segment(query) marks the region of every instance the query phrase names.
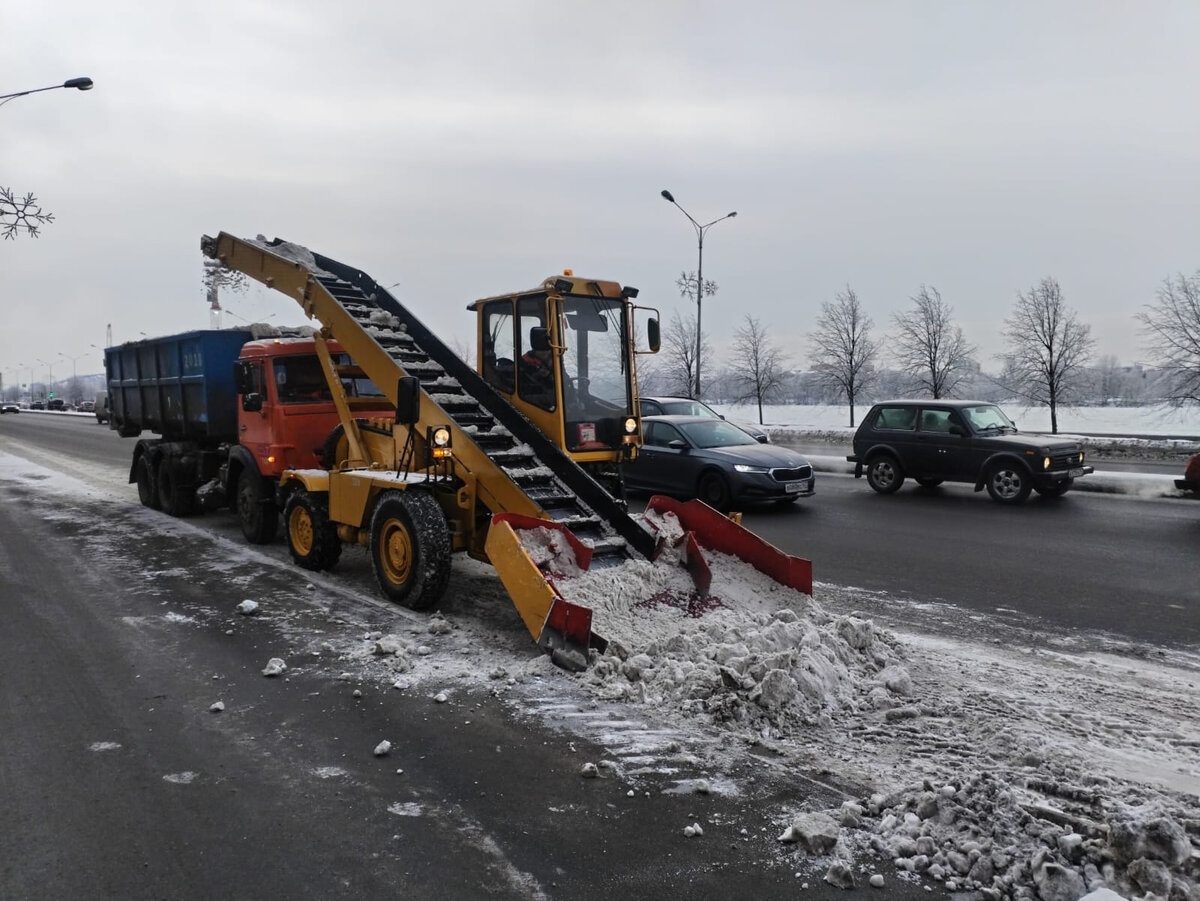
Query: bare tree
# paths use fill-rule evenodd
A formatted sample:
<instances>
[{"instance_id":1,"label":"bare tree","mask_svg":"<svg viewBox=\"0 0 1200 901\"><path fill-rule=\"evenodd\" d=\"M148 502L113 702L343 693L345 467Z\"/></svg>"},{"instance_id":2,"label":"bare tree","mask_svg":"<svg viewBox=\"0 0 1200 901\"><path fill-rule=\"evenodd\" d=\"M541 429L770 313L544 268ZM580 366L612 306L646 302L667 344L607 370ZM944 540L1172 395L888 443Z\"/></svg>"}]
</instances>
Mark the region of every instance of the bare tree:
<instances>
[{"instance_id":1,"label":"bare tree","mask_svg":"<svg viewBox=\"0 0 1200 901\"><path fill-rule=\"evenodd\" d=\"M729 365L729 373L737 390L736 402L754 401L758 406L759 423L763 423L763 404L774 400L784 386L787 376L784 353L771 342L766 330L757 318L747 315L743 326L736 330L732 347L733 357Z\"/></svg>"},{"instance_id":2,"label":"bare tree","mask_svg":"<svg viewBox=\"0 0 1200 901\"><path fill-rule=\"evenodd\" d=\"M873 321L864 311L855 292L848 285L845 290L838 292L833 301L823 303L816 331L810 335L815 370L822 382L835 391L839 398L844 398L849 405L850 425L855 426L854 404L864 390L868 389L875 376L874 364L879 352L879 343L871 337Z\"/></svg>"},{"instance_id":3,"label":"bare tree","mask_svg":"<svg viewBox=\"0 0 1200 901\"><path fill-rule=\"evenodd\" d=\"M956 389L970 374L970 363L976 349L965 340L961 328L953 324L953 308L944 301L936 288L922 285L918 293L911 298L912 306L907 312L896 314L894 320L898 330L894 352L899 369L914 379L921 388L935 399L954 396Z\"/></svg>"},{"instance_id":4,"label":"bare tree","mask_svg":"<svg viewBox=\"0 0 1200 901\"><path fill-rule=\"evenodd\" d=\"M1176 406L1187 404L1200 404L1200 269L1192 275L1166 279L1157 292L1157 300L1136 316L1148 338L1146 347L1153 356L1155 365L1165 370L1167 374L1166 401Z\"/></svg>"},{"instance_id":5,"label":"bare tree","mask_svg":"<svg viewBox=\"0 0 1200 901\"><path fill-rule=\"evenodd\" d=\"M1027 292L1019 294L1011 317L1006 321L1004 333L1009 350L1000 356L1004 363L1003 370L998 379L1004 387L1031 402L1050 407L1052 433L1057 433L1057 406L1076 393L1084 378L1084 367L1094 347L1089 326L1079 322L1075 313L1066 306L1059 283L1048 276Z\"/></svg>"},{"instance_id":6,"label":"bare tree","mask_svg":"<svg viewBox=\"0 0 1200 901\"><path fill-rule=\"evenodd\" d=\"M657 375L667 382L671 393L693 397L695 383L697 339L696 320L694 314L682 318L677 311L672 314L670 327L664 331L662 338L663 346L659 356L660 362ZM702 342L704 352L711 354L711 347L706 338Z\"/></svg>"},{"instance_id":7,"label":"bare tree","mask_svg":"<svg viewBox=\"0 0 1200 901\"><path fill-rule=\"evenodd\" d=\"M32 193L28 193L22 198L16 197L10 188L0 187L0 231L5 239L15 239L20 232L24 231L31 237L39 237L41 225L52 223L55 215L43 211L37 203L36 198Z\"/></svg>"}]
</instances>

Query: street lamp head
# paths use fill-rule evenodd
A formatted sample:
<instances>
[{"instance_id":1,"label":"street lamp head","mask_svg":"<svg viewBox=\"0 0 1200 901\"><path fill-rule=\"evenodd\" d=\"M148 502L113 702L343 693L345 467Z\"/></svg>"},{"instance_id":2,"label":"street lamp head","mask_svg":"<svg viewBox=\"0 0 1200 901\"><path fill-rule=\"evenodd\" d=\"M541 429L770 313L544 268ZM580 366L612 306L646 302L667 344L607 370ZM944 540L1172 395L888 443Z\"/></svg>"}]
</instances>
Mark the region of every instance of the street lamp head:
<instances>
[{"instance_id":1,"label":"street lamp head","mask_svg":"<svg viewBox=\"0 0 1200 901\"><path fill-rule=\"evenodd\" d=\"M738 215L736 211L731 211L733 212L728 213L726 218L732 218L737 216Z\"/></svg>"},{"instance_id":2,"label":"street lamp head","mask_svg":"<svg viewBox=\"0 0 1200 901\"><path fill-rule=\"evenodd\" d=\"M94 85L93 80L88 77L77 77L65 81L62 86L64 88L75 88L82 91L91 90Z\"/></svg>"},{"instance_id":3,"label":"street lamp head","mask_svg":"<svg viewBox=\"0 0 1200 901\"><path fill-rule=\"evenodd\" d=\"M669 190L665 189L661 191L661 196L670 202L674 203L675 200L672 194Z\"/></svg>"}]
</instances>

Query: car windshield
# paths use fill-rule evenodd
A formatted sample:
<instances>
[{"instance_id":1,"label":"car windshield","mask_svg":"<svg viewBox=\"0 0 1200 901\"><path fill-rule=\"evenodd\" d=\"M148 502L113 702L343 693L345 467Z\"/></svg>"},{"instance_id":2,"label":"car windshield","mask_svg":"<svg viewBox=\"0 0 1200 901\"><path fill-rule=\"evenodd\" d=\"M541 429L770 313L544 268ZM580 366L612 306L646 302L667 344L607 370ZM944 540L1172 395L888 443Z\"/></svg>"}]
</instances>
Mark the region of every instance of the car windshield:
<instances>
[{"instance_id":1,"label":"car windshield","mask_svg":"<svg viewBox=\"0 0 1200 901\"><path fill-rule=\"evenodd\" d=\"M698 422L679 423L678 426L694 446L701 448L711 448L759 444L754 438L739 428L723 420L718 419Z\"/></svg>"},{"instance_id":2,"label":"car windshield","mask_svg":"<svg viewBox=\"0 0 1200 901\"><path fill-rule=\"evenodd\" d=\"M973 430L977 432L988 431L1001 431L1009 429L1016 430L1015 426L998 406L988 404L964 408L962 413Z\"/></svg>"},{"instance_id":3,"label":"car windshield","mask_svg":"<svg viewBox=\"0 0 1200 901\"><path fill-rule=\"evenodd\" d=\"M716 412L702 402L692 399L683 399L671 401L660 401L664 413L675 415L687 415L720 418Z\"/></svg>"}]
</instances>

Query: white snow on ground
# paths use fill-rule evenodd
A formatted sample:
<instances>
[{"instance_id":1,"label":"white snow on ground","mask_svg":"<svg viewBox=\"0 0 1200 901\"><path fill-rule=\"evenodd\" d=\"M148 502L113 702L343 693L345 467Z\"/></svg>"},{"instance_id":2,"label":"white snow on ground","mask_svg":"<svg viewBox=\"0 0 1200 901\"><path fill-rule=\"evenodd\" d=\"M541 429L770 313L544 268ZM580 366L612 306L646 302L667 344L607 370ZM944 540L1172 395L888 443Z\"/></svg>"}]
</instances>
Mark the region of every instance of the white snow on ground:
<instances>
[{"instance_id":1,"label":"white snow on ground","mask_svg":"<svg viewBox=\"0 0 1200 901\"><path fill-rule=\"evenodd\" d=\"M695 598L684 571L667 560L581 574L569 559L560 561L558 583L565 596L594 608L598 630L612 641L609 652L579 676L561 672L524 646L498 640L498 623L517 621L516 613L491 569L466 559L456 562L451 593L433 616L394 613L392 630L365 635L354 622L312 651L329 671L452 701L458 694L487 688L521 712L609 745L612 755L600 778L621 778L634 790L648 775L668 773L679 760L707 771L706 788L735 794L748 747L769 751L760 764L776 778L810 779L819 770L864 789L823 810L762 809L763 826L779 837L779 858L833 882L858 879L876 854L893 861L885 879L922 878L951 890L979 890L981 898L1073 899L1104 885L1132 897L1193 898L1199 873L1192 841L1200 841L1200 655L1175 651L1146 657L1088 649L1068 642L993 643L997 628L975 613L947 638L884 627L856 612L864 597L849 587L818 584L812 598L778 586L738 561L714 555L714 583L708 599ZM94 522L62 499L122 504L133 521L151 520L162 534L208 535L220 550L211 567L290 566L284 558L211 536L202 526L143 511L125 480L72 462L73 476L0 452L0 483L50 498L38 515ZM341 590L335 573L312 578L314 606ZM726 838L715 824L701 823L698 841ZM564 552L547 539L538 552L551 558ZM184 628L192 616L163 618ZM258 598L262 610L270 614L270 598Z\"/></svg>"}]
</instances>

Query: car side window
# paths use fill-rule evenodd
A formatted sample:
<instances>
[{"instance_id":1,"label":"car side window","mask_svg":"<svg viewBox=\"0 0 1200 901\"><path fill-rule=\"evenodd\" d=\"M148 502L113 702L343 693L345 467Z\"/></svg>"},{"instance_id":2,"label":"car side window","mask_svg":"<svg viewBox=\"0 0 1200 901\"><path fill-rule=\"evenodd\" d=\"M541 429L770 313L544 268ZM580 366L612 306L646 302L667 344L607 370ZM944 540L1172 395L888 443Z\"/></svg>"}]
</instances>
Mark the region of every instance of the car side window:
<instances>
[{"instance_id":1,"label":"car side window","mask_svg":"<svg viewBox=\"0 0 1200 901\"><path fill-rule=\"evenodd\" d=\"M948 434L953 420L952 411L946 410L939 410L927 409L922 411L920 431L944 434Z\"/></svg>"},{"instance_id":2,"label":"car side window","mask_svg":"<svg viewBox=\"0 0 1200 901\"><path fill-rule=\"evenodd\" d=\"M641 412L643 416L661 415L663 411L661 407L657 402L643 399L641 402Z\"/></svg>"},{"instance_id":3,"label":"car side window","mask_svg":"<svg viewBox=\"0 0 1200 901\"><path fill-rule=\"evenodd\" d=\"M913 407L882 407L876 417L875 425L876 429L913 431L916 427L917 410Z\"/></svg>"},{"instance_id":4,"label":"car side window","mask_svg":"<svg viewBox=\"0 0 1200 901\"><path fill-rule=\"evenodd\" d=\"M659 447L667 447L671 441L681 437L678 431L672 426L660 422L646 423L644 443L648 445Z\"/></svg>"}]
</instances>

